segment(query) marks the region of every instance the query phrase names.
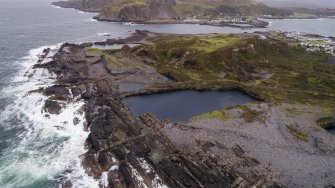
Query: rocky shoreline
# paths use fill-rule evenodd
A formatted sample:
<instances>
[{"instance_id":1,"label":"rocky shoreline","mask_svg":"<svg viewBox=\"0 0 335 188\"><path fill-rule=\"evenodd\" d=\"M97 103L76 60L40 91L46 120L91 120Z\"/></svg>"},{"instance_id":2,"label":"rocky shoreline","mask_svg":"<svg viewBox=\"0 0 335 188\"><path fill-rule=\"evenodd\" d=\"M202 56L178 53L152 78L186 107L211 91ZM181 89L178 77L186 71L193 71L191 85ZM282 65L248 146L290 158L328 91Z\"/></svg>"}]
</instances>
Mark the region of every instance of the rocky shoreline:
<instances>
[{"instance_id":1,"label":"rocky shoreline","mask_svg":"<svg viewBox=\"0 0 335 188\"><path fill-rule=\"evenodd\" d=\"M40 92L49 97L44 106L44 111L50 113L58 113L61 108L63 102L74 100L84 100L85 104L82 109L81 113L85 113L86 121L86 129L91 131L86 143L87 152L83 156L82 164L87 173L98 180L103 174L107 174L109 187L139 187L143 186L154 187L166 186L173 187L242 187L259 186L282 187L282 185L273 181L271 173L260 165L257 160L247 155L239 145L231 149L236 155L231 157L237 159L235 163L227 165L217 156L207 154L205 149L211 145L205 141L199 141L199 147L198 155L194 156L181 152L161 130L166 125L151 114L144 114L139 117L134 116L127 106L122 103L120 94L118 90L117 83L111 76L104 65L104 58L100 56L94 56L85 52L84 49L86 45L63 44L51 62L43 64L36 64L33 69L42 68L57 75L56 85L34 92ZM71 180L64 180L63 187L71 187ZM242 165L249 169L242 172L238 171ZM108 185L99 185L103 187Z\"/></svg>"},{"instance_id":2,"label":"rocky shoreline","mask_svg":"<svg viewBox=\"0 0 335 188\"><path fill-rule=\"evenodd\" d=\"M91 132L84 147L88 150L82 157L82 166L88 174L98 181L104 177L109 184L100 182L100 187L250 187L299 187L311 185L321 187L334 185L332 168L335 161L335 138L315 122L331 112L314 105L291 104L274 101L277 94L269 95L264 89L257 89L256 85L249 83L255 77L266 81L274 74L269 72L257 73L239 72L238 81L230 80L190 80L178 72L166 71L160 67L155 67L155 62L160 60L153 57L153 45L168 45L169 41L179 37L184 49L185 45L184 40L189 41L188 35L172 35L152 33L147 31L137 31L127 39L108 39L102 42L75 44L63 44L51 62L40 64L50 51L46 49L33 69L45 69L57 75L55 85L35 91L48 96L43 109L44 113L58 114L69 101L83 100L85 104L80 112L85 114L86 121L83 129ZM137 116L122 102L125 97L182 90L186 89L199 90L238 90L258 100L250 104L228 108L195 117L185 122L161 121L154 114L148 113ZM194 35L192 39L199 39L211 41L210 37L214 37L216 42L221 40L228 41L235 38L249 38L255 40L256 34L237 34L228 36L222 35ZM144 82L147 86L139 90L122 92L118 86L124 82ZM201 63L183 56L183 66L175 71L189 70ZM125 44L122 49L99 50L91 47L95 45L112 45L115 44ZM255 55L257 47L245 44L248 48L231 49L232 53L250 51ZM238 65L238 69L250 70L235 59L230 70L234 74L234 67ZM72 187L71 179L65 179L61 182L63 187ZM169 54L180 58L179 51L173 51L168 48ZM280 41L269 39L277 50ZM328 102L329 106L332 96L323 93L322 98L329 98ZM329 124L329 118L318 124ZM141 44L132 48L126 44ZM178 63L173 58L169 65L173 62ZM73 124L79 124L75 118ZM168 82L171 77L175 82ZM235 76L224 74L224 79L228 76ZM200 41L195 43L208 44Z\"/></svg>"},{"instance_id":3,"label":"rocky shoreline","mask_svg":"<svg viewBox=\"0 0 335 188\"><path fill-rule=\"evenodd\" d=\"M128 23L126 22L137 24L196 24L212 26L225 27L239 28L243 29L262 28L266 28L269 24L269 22L264 21L256 19L254 19L251 23L246 26L238 25L233 24L235 23L213 23L208 20L200 21L196 21L176 20L172 19L162 20L150 20L144 21L128 20L122 21L114 19L106 18L99 16L95 16L92 18L98 21L112 22L121 23Z\"/></svg>"}]
</instances>

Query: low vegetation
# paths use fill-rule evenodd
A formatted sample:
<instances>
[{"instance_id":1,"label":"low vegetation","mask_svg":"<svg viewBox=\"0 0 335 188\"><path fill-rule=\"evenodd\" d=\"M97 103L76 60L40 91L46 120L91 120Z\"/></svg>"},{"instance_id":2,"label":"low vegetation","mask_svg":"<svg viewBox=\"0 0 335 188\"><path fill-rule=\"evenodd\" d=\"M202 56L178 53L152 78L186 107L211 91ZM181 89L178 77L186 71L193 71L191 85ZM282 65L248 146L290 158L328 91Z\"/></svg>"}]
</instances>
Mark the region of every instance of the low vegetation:
<instances>
[{"instance_id":1,"label":"low vegetation","mask_svg":"<svg viewBox=\"0 0 335 188\"><path fill-rule=\"evenodd\" d=\"M218 16L254 16L265 15L288 16L294 13L288 10L272 8L253 0L195 0L197 1L189 0L123 0L112 3L110 3L102 9L99 17L106 18L111 20L130 21L158 20L167 19L181 19L194 18L194 17L202 19L216 18Z\"/></svg>"},{"instance_id":2,"label":"low vegetation","mask_svg":"<svg viewBox=\"0 0 335 188\"><path fill-rule=\"evenodd\" d=\"M99 54L104 55L105 58L107 62L106 66L109 67L115 67L113 68L120 67L120 68L125 67L136 68L141 69L142 67L142 65L140 64L135 64L126 62L121 60L113 55L115 53L121 50L100 49L96 48L93 48L89 47L91 48L86 48L86 52L92 53L95 54Z\"/></svg>"},{"instance_id":3,"label":"low vegetation","mask_svg":"<svg viewBox=\"0 0 335 188\"><path fill-rule=\"evenodd\" d=\"M307 133L300 130L291 125L287 125L286 127L287 127L289 133L290 133L296 138L302 141L307 142L308 142L308 135Z\"/></svg>"},{"instance_id":4,"label":"low vegetation","mask_svg":"<svg viewBox=\"0 0 335 188\"><path fill-rule=\"evenodd\" d=\"M152 37L148 39L153 45L146 47L155 61L154 65L161 74L170 76L179 81L211 81L224 83L229 82L252 88L259 93L266 99L276 102L295 102L307 104L314 104L330 106L335 104L334 98L335 82L335 64L326 63L330 56L323 53L315 53L307 51L304 47L292 45L278 40L263 40L256 37L248 37L241 35L221 35L216 35L180 36L170 35L160 35Z\"/></svg>"},{"instance_id":5,"label":"low vegetation","mask_svg":"<svg viewBox=\"0 0 335 188\"><path fill-rule=\"evenodd\" d=\"M263 99L276 103L285 102L318 105L333 109L331 113L334 113L335 98L335 65L327 62L331 56L321 52L313 52L307 51L303 46L291 45L283 40L262 40L257 37L240 34L241 35L225 35L221 34L201 35L181 35L159 34L150 37L146 39L151 45L137 47L130 50L130 57L136 58L134 61L141 59L144 53L146 59L151 59L149 65L153 66L161 74L172 78L177 81L188 83L193 82L201 85L201 83L218 85L231 84L250 89L261 96ZM105 51L97 49L86 49L92 53L100 53L104 54L110 66L124 66L128 63L122 61L107 50ZM253 116L251 112L244 116Z\"/></svg>"},{"instance_id":6,"label":"low vegetation","mask_svg":"<svg viewBox=\"0 0 335 188\"><path fill-rule=\"evenodd\" d=\"M244 111L242 115L241 114L241 118L242 118L247 122L251 122L257 118L261 113L261 112L256 111L249 108L248 106L244 105L240 105L239 108L240 108Z\"/></svg>"},{"instance_id":7,"label":"low vegetation","mask_svg":"<svg viewBox=\"0 0 335 188\"><path fill-rule=\"evenodd\" d=\"M333 117L325 117L321 118L317 120L317 124L321 127L325 129L328 129L335 128L335 118Z\"/></svg>"},{"instance_id":8,"label":"low vegetation","mask_svg":"<svg viewBox=\"0 0 335 188\"><path fill-rule=\"evenodd\" d=\"M219 111L214 111L207 113L194 117L194 119L215 119L226 120L230 118L230 117L226 112L226 110L217 110Z\"/></svg>"}]
</instances>

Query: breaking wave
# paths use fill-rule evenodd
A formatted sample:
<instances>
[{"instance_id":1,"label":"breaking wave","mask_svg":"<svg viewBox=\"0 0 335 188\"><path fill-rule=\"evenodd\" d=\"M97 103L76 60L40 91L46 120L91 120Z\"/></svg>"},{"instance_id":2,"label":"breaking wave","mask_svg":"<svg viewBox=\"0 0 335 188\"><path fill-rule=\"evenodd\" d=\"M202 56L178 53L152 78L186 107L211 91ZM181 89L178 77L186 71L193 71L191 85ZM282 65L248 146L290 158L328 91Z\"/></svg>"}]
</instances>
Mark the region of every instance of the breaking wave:
<instances>
[{"instance_id":1,"label":"breaking wave","mask_svg":"<svg viewBox=\"0 0 335 188\"><path fill-rule=\"evenodd\" d=\"M12 80L10 85L1 92L2 95L12 96L12 103L5 108L0 114L1 122L0 128L7 134L11 134L6 142L6 149L0 152L0 187L57 187L62 181L70 179L74 187L98 187L98 182L87 175L81 165L81 160L80 155L85 153L84 147L84 143L89 133L83 130L85 121L84 114L79 111L85 102L78 100L74 100L67 105L59 115L47 114L41 110L47 97L37 92L29 93L30 91L46 87L53 85L55 75L50 74L47 70L30 68L38 61L38 55L42 53L44 48L50 48L51 52L48 57L43 63L48 62L61 44L53 46L46 46L31 50L28 56L21 58L19 64L23 67ZM73 121L74 118L80 119L80 123L76 125Z\"/></svg>"}]
</instances>

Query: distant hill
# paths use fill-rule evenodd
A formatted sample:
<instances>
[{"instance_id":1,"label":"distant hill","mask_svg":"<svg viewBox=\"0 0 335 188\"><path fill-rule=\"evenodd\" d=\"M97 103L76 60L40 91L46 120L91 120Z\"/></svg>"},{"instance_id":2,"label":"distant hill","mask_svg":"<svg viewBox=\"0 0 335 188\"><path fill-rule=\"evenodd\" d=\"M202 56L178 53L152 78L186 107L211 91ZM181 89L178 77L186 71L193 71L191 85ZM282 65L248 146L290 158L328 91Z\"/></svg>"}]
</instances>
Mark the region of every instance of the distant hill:
<instances>
[{"instance_id":1,"label":"distant hill","mask_svg":"<svg viewBox=\"0 0 335 188\"><path fill-rule=\"evenodd\" d=\"M271 8L254 0L71 0L67 1L59 1L52 4L66 8L74 8L86 11L99 12L98 19L114 21L141 21L156 20L179 19L190 18L195 16L201 18L208 18L219 15L226 15L257 16L262 15L287 16L293 13L289 10L284 10L276 8Z\"/></svg>"},{"instance_id":2,"label":"distant hill","mask_svg":"<svg viewBox=\"0 0 335 188\"><path fill-rule=\"evenodd\" d=\"M120 1L122 0L71 0L67 1L60 1L52 3L54 5L59 6L65 8L72 8L81 10L85 11L94 12L98 12L104 7L110 4L112 4Z\"/></svg>"},{"instance_id":3,"label":"distant hill","mask_svg":"<svg viewBox=\"0 0 335 188\"><path fill-rule=\"evenodd\" d=\"M306 8L310 9L323 8L329 8L334 9L335 7L335 1L333 0L259 0L263 3L269 6L280 8L293 8L291 7L299 8Z\"/></svg>"}]
</instances>

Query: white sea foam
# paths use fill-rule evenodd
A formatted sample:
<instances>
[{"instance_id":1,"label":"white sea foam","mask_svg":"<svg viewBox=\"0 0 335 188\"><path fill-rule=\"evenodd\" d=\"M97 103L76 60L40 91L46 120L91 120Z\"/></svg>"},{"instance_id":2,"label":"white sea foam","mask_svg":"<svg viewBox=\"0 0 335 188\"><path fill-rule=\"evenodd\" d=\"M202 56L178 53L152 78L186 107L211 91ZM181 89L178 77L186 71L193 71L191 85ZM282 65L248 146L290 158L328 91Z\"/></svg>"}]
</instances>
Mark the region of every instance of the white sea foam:
<instances>
[{"instance_id":1,"label":"white sea foam","mask_svg":"<svg viewBox=\"0 0 335 188\"><path fill-rule=\"evenodd\" d=\"M111 36L113 34L106 32L102 33L97 33L98 36Z\"/></svg>"},{"instance_id":2,"label":"white sea foam","mask_svg":"<svg viewBox=\"0 0 335 188\"><path fill-rule=\"evenodd\" d=\"M98 22L96 19L92 18L90 18L90 21L93 22Z\"/></svg>"},{"instance_id":3,"label":"white sea foam","mask_svg":"<svg viewBox=\"0 0 335 188\"><path fill-rule=\"evenodd\" d=\"M11 85L3 91L9 95L14 95L15 100L12 105L8 106L0 115L3 122L16 121L15 125L10 123L1 127L6 130L23 129L22 133L16 138L10 138L15 140L1 158L2 165L0 165L0 187L22 187L53 179L70 179L75 187L98 187L98 182L87 175L81 165L81 160L79 156L85 152L84 147L84 143L89 133L83 130L83 124L85 121L84 114L79 112L84 103L79 100L74 100L68 104L66 106L59 115L50 115L48 118L42 110L46 97L38 93L34 93L28 94L29 91L53 85L54 77L47 70L39 69L31 69L31 66L35 64L38 60L38 56L48 46L44 46L30 51L28 56L22 58L20 62L23 68L13 80ZM60 45L48 47L52 49L51 57ZM74 125L73 120L76 116L80 121L80 124ZM67 168L72 173L63 174Z\"/></svg>"},{"instance_id":4,"label":"white sea foam","mask_svg":"<svg viewBox=\"0 0 335 188\"><path fill-rule=\"evenodd\" d=\"M28 56L22 58L20 64L24 67L12 81L13 84L6 88L6 93L15 97L15 102L7 108L0 114L1 118L5 122L10 121L16 118L18 122L14 125L12 124L2 127L9 130L21 127L24 131L18 135L14 145L4 152L4 156L1 156L0 175L0 187L23 187L33 185L40 182L37 187L44 185L48 181L56 184L65 180L71 180L73 187L86 187L93 188L101 186L108 187L108 171L103 173L100 179L96 180L86 174L81 165L81 155L86 152L84 148L84 143L89 133L83 130L83 124L85 120L84 114L79 111L84 104L83 100L75 99L66 105L60 114L47 116L42 110L44 102L47 98L39 93L34 93L28 94L29 91L50 86L52 86L55 79L55 75L50 74L47 70L30 68L38 61L38 56L48 46L44 46L30 51ZM147 187L136 169L131 166L133 178L143 187ZM154 173L153 168L143 159L139 159L141 165L146 171L146 173ZM155 176L151 186L164 188L167 186L160 180L159 176ZM50 58L60 45L54 46L49 46L52 52ZM75 117L80 120L80 124L75 125L73 121ZM113 165L110 170L114 171L118 169L118 165ZM51 59L46 59L43 63Z\"/></svg>"},{"instance_id":5,"label":"white sea foam","mask_svg":"<svg viewBox=\"0 0 335 188\"><path fill-rule=\"evenodd\" d=\"M62 8L62 7L54 5L52 5L53 7L58 9Z\"/></svg>"},{"instance_id":6,"label":"white sea foam","mask_svg":"<svg viewBox=\"0 0 335 188\"><path fill-rule=\"evenodd\" d=\"M108 183L109 185L108 180L108 172L103 172L99 181L99 184L104 187L108 187Z\"/></svg>"},{"instance_id":7,"label":"white sea foam","mask_svg":"<svg viewBox=\"0 0 335 188\"><path fill-rule=\"evenodd\" d=\"M143 25L145 24L140 24L132 22L124 22L121 24L128 26L136 26Z\"/></svg>"}]
</instances>

